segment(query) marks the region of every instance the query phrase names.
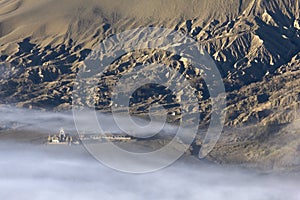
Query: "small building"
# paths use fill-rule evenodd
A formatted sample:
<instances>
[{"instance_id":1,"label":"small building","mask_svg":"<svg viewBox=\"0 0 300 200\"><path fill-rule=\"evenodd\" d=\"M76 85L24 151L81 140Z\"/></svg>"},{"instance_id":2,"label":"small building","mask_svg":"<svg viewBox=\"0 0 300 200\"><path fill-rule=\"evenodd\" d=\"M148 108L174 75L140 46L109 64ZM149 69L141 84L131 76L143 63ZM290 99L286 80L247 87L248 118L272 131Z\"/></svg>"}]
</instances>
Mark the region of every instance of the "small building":
<instances>
[{"instance_id":1,"label":"small building","mask_svg":"<svg viewBox=\"0 0 300 200\"><path fill-rule=\"evenodd\" d=\"M66 134L63 128L61 128L58 134L50 135L48 137L47 144L58 144L71 145L73 141L72 135L71 137L69 134Z\"/></svg>"}]
</instances>

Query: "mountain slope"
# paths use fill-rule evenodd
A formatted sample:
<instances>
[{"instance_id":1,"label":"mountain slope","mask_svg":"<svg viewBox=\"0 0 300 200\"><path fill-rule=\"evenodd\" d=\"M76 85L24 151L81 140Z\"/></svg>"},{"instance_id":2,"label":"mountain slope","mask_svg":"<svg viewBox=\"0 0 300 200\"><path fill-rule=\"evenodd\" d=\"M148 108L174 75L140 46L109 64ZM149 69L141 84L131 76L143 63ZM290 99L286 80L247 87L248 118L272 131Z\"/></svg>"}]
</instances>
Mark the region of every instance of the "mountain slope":
<instances>
[{"instance_id":1,"label":"mountain slope","mask_svg":"<svg viewBox=\"0 0 300 200\"><path fill-rule=\"evenodd\" d=\"M71 2L67 0L0 0L0 6L0 103L32 108L45 108L59 110L67 110L71 108L73 83L80 64L95 47L105 38L113 34L135 28L153 26L174 29L192 37L205 47L209 54L214 58L223 78L227 93L227 109L226 126L231 127L253 126L264 127L276 126L280 128L271 131L278 133L278 138L287 133L283 128L296 119L300 100L299 80L300 72L299 68L300 60L300 25L299 0L195 0L187 1L173 0L160 1L132 0L128 1L122 0L113 1L105 0L75 0ZM104 77L101 83L106 87L111 87L115 78L127 72L137 64L149 61L156 62L157 56L164 62L182 67L187 75L191 77L199 98L200 110L202 125L207 125L211 111L206 91L203 87L203 82L188 69L188 65L177 58L160 51L131 52L119 60L109 69L114 76ZM156 101L143 94L137 99L133 109L134 114L144 115L149 105ZM101 109L108 112L110 108L109 95L100 92L99 96L102 102ZM178 112L177 102L162 100L164 105L169 105L170 112ZM127 63L127 68L119 71L119 65L123 66ZM264 130L257 131L257 138L262 135ZM277 143L283 148L289 144ZM147 55L150 59L143 59L142 55ZM238 134L233 134L233 137L239 138Z\"/></svg>"}]
</instances>

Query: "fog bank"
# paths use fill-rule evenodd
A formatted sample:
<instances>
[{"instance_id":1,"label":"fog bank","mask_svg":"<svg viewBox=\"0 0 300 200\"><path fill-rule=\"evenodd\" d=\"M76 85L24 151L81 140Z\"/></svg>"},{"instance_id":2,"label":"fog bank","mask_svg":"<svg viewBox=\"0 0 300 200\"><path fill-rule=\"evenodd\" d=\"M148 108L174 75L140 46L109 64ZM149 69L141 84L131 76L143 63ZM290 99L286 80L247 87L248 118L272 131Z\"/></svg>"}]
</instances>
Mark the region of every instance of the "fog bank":
<instances>
[{"instance_id":1,"label":"fog bank","mask_svg":"<svg viewBox=\"0 0 300 200\"><path fill-rule=\"evenodd\" d=\"M61 200L70 199L79 200L86 199L90 200L97 199L103 199L107 200L114 199L131 200L146 199L162 199L166 200L170 199L239 200L296 200L300 199L300 192L298 187L300 182L296 177L292 178L275 176L276 175L262 175L234 168L213 166L209 164L202 163L192 158L186 158L177 162L171 166L157 172L139 175L121 173L105 167L90 157L84 151L81 147L61 147L33 146L17 144L6 144L0 143L0 199L17 200L22 199L27 200Z\"/></svg>"}]
</instances>

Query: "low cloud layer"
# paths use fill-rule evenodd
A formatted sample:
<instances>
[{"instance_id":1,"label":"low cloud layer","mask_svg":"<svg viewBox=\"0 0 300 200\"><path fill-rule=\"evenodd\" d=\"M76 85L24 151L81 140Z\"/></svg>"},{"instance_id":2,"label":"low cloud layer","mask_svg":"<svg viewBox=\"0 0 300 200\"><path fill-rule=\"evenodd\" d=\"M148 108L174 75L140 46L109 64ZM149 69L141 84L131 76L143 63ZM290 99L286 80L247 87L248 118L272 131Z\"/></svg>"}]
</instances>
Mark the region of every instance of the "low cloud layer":
<instances>
[{"instance_id":1,"label":"low cloud layer","mask_svg":"<svg viewBox=\"0 0 300 200\"><path fill-rule=\"evenodd\" d=\"M270 175L262 175L247 171L230 168L223 168L209 165L190 159L182 160L169 167L154 173L139 175L126 174L114 171L100 164L87 155L81 147L52 147L42 146L35 147L27 145L15 144L5 144L1 143L0 160L0 198L12 200L16 199L33 200L61 200L70 199L79 200L86 199L90 200L99 199L103 199L108 200L112 199L133 200L144 199L148 200L157 199L162 199L166 200L170 199L239 200L282 200L287 199L292 200L296 200L300 199L299 182L296 178L278 177Z\"/></svg>"},{"instance_id":2,"label":"low cloud layer","mask_svg":"<svg viewBox=\"0 0 300 200\"><path fill-rule=\"evenodd\" d=\"M80 200L85 199L92 200L97 199L112 200L119 199L123 200L156 199L171 200L175 199L234 200L300 200L300 192L298 187L300 182L298 177L288 176L265 175L234 168L215 166L201 162L195 158L185 158L162 170L152 173L137 175L121 173L106 167L92 158L81 146L61 146L33 145L18 143L10 143L1 141L0 146L0 199L17 200L22 199L27 200L62 200L69 199ZM3 106L0 109L0 124L2 128L12 126L18 128L33 130L53 130L62 126L70 130L75 130L72 113L54 113L20 109ZM108 120L105 128L119 131L113 124L109 123L111 119L105 117L101 120Z\"/></svg>"}]
</instances>

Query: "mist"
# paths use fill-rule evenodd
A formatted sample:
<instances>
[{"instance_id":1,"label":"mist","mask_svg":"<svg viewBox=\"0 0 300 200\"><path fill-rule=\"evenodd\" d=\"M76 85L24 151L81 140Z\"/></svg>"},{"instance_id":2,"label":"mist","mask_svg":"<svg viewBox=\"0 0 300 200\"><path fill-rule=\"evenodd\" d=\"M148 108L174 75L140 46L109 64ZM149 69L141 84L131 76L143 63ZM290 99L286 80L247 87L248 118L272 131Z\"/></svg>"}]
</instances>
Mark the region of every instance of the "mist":
<instances>
[{"instance_id":1,"label":"mist","mask_svg":"<svg viewBox=\"0 0 300 200\"><path fill-rule=\"evenodd\" d=\"M113 170L104 166L93 159L79 147L63 147L51 148L43 146L34 146L23 144L7 144L1 143L0 160L0 199L20 199L42 200L87 199L91 200L96 199L122 199L126 200L147 199L162 199L166 200L171 199L177 199L242 200L279 200L283 199L296 200L300 199L299 181L294 177L271 175L265 175L240 169L233 167L216 166L202 162L192 158L183 158L171 166L162 170L152 173L138 175L122 173Z\"/></svg>"},{"instance_id":2,"label":"mist","mask_svg":"<svg viewBox=\"0 0 300 200\"><path fill-rule=\"evenodd\" d=\"M95 119L91 116L90 112L82 112L76 115L76 120L74 120L74 116L71 111L59 112L44 111L31 109L19 108L11 106L4 105L0 105L0 129L14 129L36 131L49 134L49 131L56 132L62 127L71 133L76 134L77 132L84 133L82 132L95 134L102 133L110 133L119 134L125 132L116 123L114 118L118 117L117 118L122 121L123 120L125 125L127 118L120 116L114 116L109 114L97 113ZM178 130L176 126L162 122L157 121L152 123L151 129L146 127L138 129L140 134L148 134L152 135L162 129L166 134L172 134ZM132 117L136 124L142 126L150 123L146 120L139 118ZM135 129L135 127L129 127L127 124L126 130L128 132ZM77 127L75 126L75 122L77 122ZM102 127L99 130L99 124Z\"/></svg>"},{"instance_id":3,"label":"mist","mask_svg":"<svg viewBox=\"0 0 300 200\"><path fill-rule=\"evenodd\" d=\"M186 155L167 168L152 173L140 174L132 174L122 173L107 167L96 160L81 146L64 146L38 145L24 142L2 141L0 143L0 199L48 200L53 199L59 200L70 199L78 200L85 199L91 200L98 199L108 200L112 199L133 200L144 199L148 200L157 199L169 200L173 199L236 200L300 200L300 191L298 187L300 185L299 176L292 174L280 175L273 173L267 174L244 169L237 166L218 165ZM0 136L6 129L25 130L34 130L43 133L55 131L62 127L71 131L76 131L72 113L58 113L24 109L5 106L1 106L0 111ZM97 119L106 120L105 131L120 131L110 117L100 115ZM91 129L95 128L87 118L86 122ZM172 133L172 126L166 126L168 131ZM26 134L21 137L26 138Z\"/></svg>"}]
</instances>

